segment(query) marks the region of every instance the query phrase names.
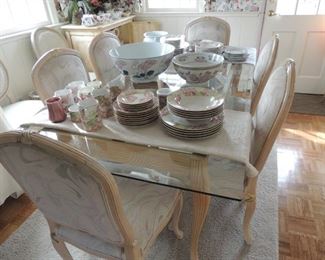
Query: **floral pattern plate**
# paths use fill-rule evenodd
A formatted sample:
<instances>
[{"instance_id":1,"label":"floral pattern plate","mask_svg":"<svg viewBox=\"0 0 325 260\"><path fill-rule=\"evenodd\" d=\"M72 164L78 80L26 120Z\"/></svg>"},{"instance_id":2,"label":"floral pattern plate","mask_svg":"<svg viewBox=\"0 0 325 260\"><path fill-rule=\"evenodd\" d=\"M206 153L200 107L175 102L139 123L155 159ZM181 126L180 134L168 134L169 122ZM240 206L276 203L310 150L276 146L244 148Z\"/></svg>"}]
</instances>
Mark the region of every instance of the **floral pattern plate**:
<instances>
[{"instance_id":1,"label":"floral pattern plate","mask_svg":"<svg viewBox=\"0 0 325 260\"><path fill-rule=\"evenodd\" d=\"M183 88L176 91L171 94L167 97L167 101L168 105L176 109L185 111L190 112L197 112L206 111L204 112L210 111L216 109L224 103L223 95L211 89L199 87L189 87L187 88Z\"/></svg>"},{"instance_id":2,"label":"floral pattern plate","mask_svg":"<svg viewBox=\"0 0 325 260\"><path fill-rule=\"evenodd\" d=\"M160 112L160 116L163 123L165 125L177 131L181 130L179 131L186 133L192 133L212 130L219 126L223 121L224 116L223 113L222 113L215 117L211 118L207 120L199 120L195 122L195 121L191 120L187 120L183 118L174 115L169 111L167 107L164 107Z\"/></svg>"},{"instance_id":3,"label":"floral pattern plate","mask_svg":"<svg viewBox=\"0 0 325 260\"><path fill-rule=\"evenodd\" d=\"M135 106L144 105L153 102L154 96L154 95L151 91L145 90L130 90L123 92L117 97L117 103L118 101L119 105L131 106Z\"/></svg>"}]
</instances>

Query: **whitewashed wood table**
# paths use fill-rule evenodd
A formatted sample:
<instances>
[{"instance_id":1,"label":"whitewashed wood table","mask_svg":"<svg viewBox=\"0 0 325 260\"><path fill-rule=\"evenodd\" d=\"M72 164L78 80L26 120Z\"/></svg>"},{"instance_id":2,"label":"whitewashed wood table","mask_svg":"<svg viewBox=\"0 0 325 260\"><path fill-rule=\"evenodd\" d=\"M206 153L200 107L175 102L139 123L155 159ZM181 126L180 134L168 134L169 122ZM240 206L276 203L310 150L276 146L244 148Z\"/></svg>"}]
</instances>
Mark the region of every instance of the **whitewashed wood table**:
<instances>
[{"instance_id":1,"label":"whitewashed wood table","mask_svg":"<svg viewBox=\"0 0 325 260\"><path fill-rule=\"evenodd\" d=\"M77 148L100 161L104 165L116 176L177 188L193 192L193 212L191 242L191 260L199 259L198 248L200 234L209 208L211 196L219 196L236 200L250 199L248 195L244 193L245 179L249 174L253 174L248 167L251 124L249 111L250 97L250 90L253 84L252 78L254 65L242 63L238 64L226 63L224 67L223 73L209 83L211 88L225 93L225 108L229 108L225 114L225 121L224 128L221 133L206 140L188 141L182 141L167 135L158 121L150 126L137 129L133 128L129 129L118 124L113 120L104 121L105 129L95 133L87 133L69 122L61 124L52 124L44 119L36 118L26 126L38 128L41 134L66 143ZM174 75L166 75L165 82L169 82L172 88L179 84L180 78ZM233 140L226 140L237 133L236 138L246 147L236 150ZM130 165L129 170L120 169L119 163ZM236 157L230 153L237 153L242 155ZM237 136L242 134L245 138L241 139ZM214 151L217 156L210 156ZM214 146L224 146L219 149ZM140 170L136 167L146 167ZM228 116L233 119L227 121Z\"/></svg>"}]
</instances>

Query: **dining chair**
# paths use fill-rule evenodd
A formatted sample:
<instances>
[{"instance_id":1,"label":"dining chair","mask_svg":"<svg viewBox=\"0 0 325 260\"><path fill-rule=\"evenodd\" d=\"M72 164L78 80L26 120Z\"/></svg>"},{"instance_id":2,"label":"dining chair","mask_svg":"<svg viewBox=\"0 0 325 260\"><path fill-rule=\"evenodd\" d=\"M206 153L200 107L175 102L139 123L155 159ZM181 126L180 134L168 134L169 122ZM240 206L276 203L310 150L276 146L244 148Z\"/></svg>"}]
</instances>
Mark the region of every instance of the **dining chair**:
<instances>
[{"instance_id":1,"label":"dining chair","mask_svg":"<svg viewBox=\"0 0 325 260\"><path fill-rule=\"evenodd\" d=\"M70 48L70 46L68 42L62 34L58 31L57 30L45 27L39 27L34 30L31 34L31 39L32 47L37 58L38 59L44 54L48 51L53 49L56 48Z\"/></svg>"},{"instance_id":2,"label":"dining chair","mask_svg":"<svg viewBox=\"0 0 325 260\"><path fill-rule=\"evenodd\" d=\"M0 109L4 119L5 117L8 125L9 124L11 129L14 129L20 126L20 124L24 123L29 117L33 115L37 112L44 106L42 102L38 100L27 100L19 101L15 102L13 98L8 94L9 86L9 74L4 64L0 59ZM1 124L4 123L0 122Z\"/></svg>"},{"instance_id":3,"label":"dining chair","mask_svg":"<svg viewBox=\"0 0 325 260\"><path fill-rule=\"evenodd\" d=\"M295 83L295 63L292 59L288 59L285 63L274 70L266 84L265 88L261 96L260 101L257 105L255 116L255 126L252 138L251 153L251 162L255 167L259 173L262 171L268 156L283 124L289 112L293 100ZM252 218L256 207L256 187L259 174L257 176L251 177L246 177L245 184L245 194L246 208L243 225L245 241L249 244L251 243L250 224Z\"/></svg>"},{"instance_id":4,"label":"dining chair","mask_svg":"<svg viewBox=\"0 0 325 260\"><path fill-rule=\"evenodd\" d=\"M277 55L279 43L279 35L275 34L272 39L267 42L262 49L260 53L255 67L254 72L253 78L254 86L252 90L251 103L251 115L255 114L255 110L263 92L265 86L269 78L274 66Z\"/></svg>"},{"instance_id":5,"label":"dining chair","mask_svg":"<svg viewBox=\"0 0 325 260\"><path fill-rule=\"evenodd\" d=\"M121 73L119 71L114 65L113 61L109 54L109 50L121 46L120 42L117 36L113 33L103 32L94 37L89 47L89 57L95 72L97 79L101 81L105 85L110 82L116 80L121 77Z\"/></svg>"},{"instance_id":6,"label":"dining chair","mask_svg":"<svg viewBox=\"0 0 325 260\"><path fill-rule=\"evenodd\" d=\"M0 161L22 187L43 214L48 222L52 244L60 256L64 259L73 259L64 243L67 242L93 255L110 259L142 259L159 234L170 221L170 229L174 231L177 238L182 239L182 233L179 229L178 224L182 206L182 193L177 189L169 188L119 177L114 178L110 171L97 161L84 153L62 142L51 139L34 132L22 131L14 131L0 134Z\"/></svg>"},{"instance_id":7,"label":"dining chair","mask_svg":"<svg viewBox=\"0 0 325 260\"><path fill-rule=\"evenodd\" d=\"M58 48L49 51L40 58L34 65L32 69L32 78L34 86L40 97L44 101L48 98L53 96L55 91L63 88L69 83L73 81L82 81L89 82L89 75L86 69L86 66L78 51L71 49Z\"/></svg>"},{"instance_id":8,"label":"dining chair","mask_svg":"<svg viewBox=\"0 0 325 260\"><path fill-rule=\"evenodd\" d=\"M192 43L197 41L204 40L211 40L221 42L225 45L229 45L231 29L229 23L222 19L212 16L203 16L205 17L200 17L190 21L185 27L185 41Z\"/></svg>"},{"instance_id":9,"label":"dining chair","mask_svg":"<svg viewBox=\"0 0 325 260\"><path fill-rule=\"evenodd\" d=\"M3 62L0 59L0 133L14 129L18 127L43 107L43 103L38 100L29 100L14 102L12 100L8 93L9 85L9 77L8 72ZM0 205L10 196L17 198L23 193L21 188L12 177L4 168L0 162Z\"/></svg>"}]
</instances>

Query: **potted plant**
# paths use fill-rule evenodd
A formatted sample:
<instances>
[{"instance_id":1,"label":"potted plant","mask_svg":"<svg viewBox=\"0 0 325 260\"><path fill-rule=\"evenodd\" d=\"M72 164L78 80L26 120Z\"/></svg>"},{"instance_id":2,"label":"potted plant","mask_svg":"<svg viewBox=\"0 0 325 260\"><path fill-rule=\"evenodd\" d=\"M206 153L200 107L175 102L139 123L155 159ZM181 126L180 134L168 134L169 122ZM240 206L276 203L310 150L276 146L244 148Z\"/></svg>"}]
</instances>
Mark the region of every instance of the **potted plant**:
<instances>
[{"instance_id":1,"label":"potted plant","mask_svg":"<svg viewBox=\"0 0 325 260\"><path fill-rule=\"evenodd\" d=\"M80 25L81 23L81 19L83 15L83 14L92 12L91 11L91 8L87 0L70 0L69 3L68 10L68 14L69 22L73 24L77 24Z\"/></svg>"}]
</instances>

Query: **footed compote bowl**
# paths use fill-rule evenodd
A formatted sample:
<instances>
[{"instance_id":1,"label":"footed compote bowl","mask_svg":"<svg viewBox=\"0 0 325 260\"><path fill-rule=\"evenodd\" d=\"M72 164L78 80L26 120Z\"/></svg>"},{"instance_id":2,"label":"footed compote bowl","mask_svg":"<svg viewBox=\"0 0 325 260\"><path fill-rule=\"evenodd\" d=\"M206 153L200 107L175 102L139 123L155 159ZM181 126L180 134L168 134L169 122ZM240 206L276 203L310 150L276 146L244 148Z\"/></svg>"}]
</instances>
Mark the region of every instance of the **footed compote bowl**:
<instances>
[{"instance_id":1,"label":"footed compote bowl","mask_svg":"<svg viewBox=\"0 0 325 260\"><path fill-rule=\"evenodd\" d=\"M173 57L174 53L175 47L169 44L153 42L142 42L138 43L126 44L116 48L109 51L109 53L113 60L116 66L125 76L129 76L134 83L141 83L152 82L157 80L157 76L163 72L167 69Z\"/></svg>"},{"instance_id":2,"label":"footed compote bowl","mask_svg":"<svg viewBox=\"0 0 325 260\"><path fill-rule=\"evenodd\" d=\"M201 53L187 53L178 55L174 57L172 61L175 69L179 76L186 80L187 84L192 85L199 85L206 82L215 77L218 72L221 71L223 62L224 60L223 56L213 53L203 52Z\"/></svg>"}]
</instances>

